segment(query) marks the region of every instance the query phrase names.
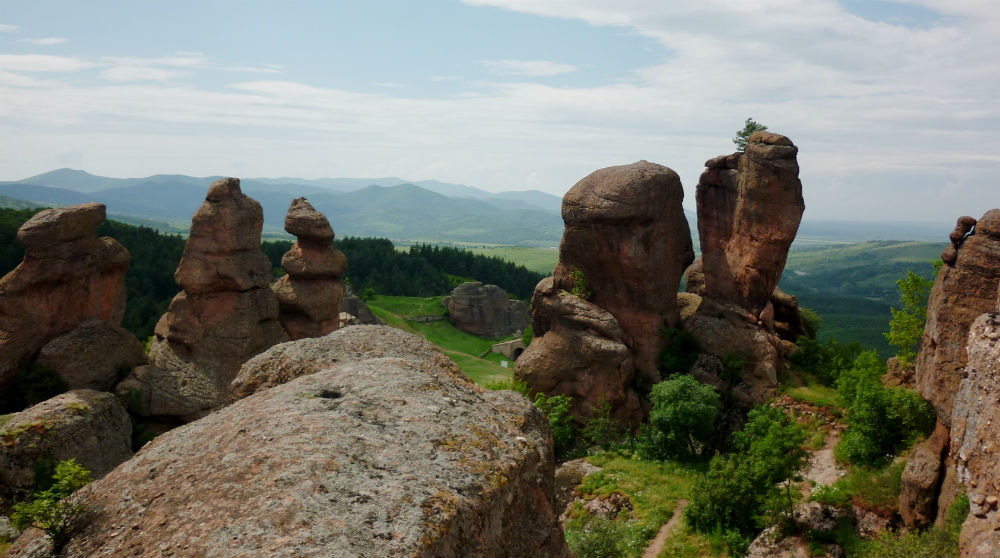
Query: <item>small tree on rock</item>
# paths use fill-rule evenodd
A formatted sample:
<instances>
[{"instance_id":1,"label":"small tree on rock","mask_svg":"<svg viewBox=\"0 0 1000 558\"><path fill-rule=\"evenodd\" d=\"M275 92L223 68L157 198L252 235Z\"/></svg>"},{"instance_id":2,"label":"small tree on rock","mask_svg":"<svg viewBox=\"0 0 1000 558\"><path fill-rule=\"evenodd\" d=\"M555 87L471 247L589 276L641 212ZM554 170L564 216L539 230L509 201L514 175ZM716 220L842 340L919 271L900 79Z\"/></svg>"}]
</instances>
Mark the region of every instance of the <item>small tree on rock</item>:
<instances>
[{"instance_id":1,"label":"small tree on rock","mask_svg":"<svg viewBox=\"0 0 1000 558\"><path fill-rule=\"evenodd\" d=\"M746 120L744 128L738 131L732 141L737 147L738 151L743 152L745 149L749 138L754 132L767 130L767 126L757 122L748 117Z\"/></svg>"}]
</instances>

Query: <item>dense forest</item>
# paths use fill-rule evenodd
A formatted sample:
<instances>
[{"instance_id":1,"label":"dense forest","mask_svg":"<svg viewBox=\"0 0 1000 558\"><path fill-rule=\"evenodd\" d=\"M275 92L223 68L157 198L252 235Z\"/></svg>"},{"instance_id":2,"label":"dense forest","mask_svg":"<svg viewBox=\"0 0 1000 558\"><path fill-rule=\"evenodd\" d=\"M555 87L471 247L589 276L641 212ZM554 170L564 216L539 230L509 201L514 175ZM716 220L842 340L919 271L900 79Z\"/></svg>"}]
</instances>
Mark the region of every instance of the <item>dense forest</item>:
<instances>
[{"instance_id":1,"label":"dense forest","mask_svg":"<svg viewBox=\"0 0 1000 558\"><path fill-rule=\"evenodd\" d=\"M388 239L347 237L336 241L336 246L348 257L349 265L346 279L358 293L372 292L380 294L406 296L429 296L446 294L463 281L475 280L499 285L513 296L528 299L542 275L498 258L478 255L460 249L420 245L410 247L408 251L398 251ZM185 241L182 236L162 234L151 228L107 221L97 229L97 235L114 237L129 251L131 258L126 280L128 301L122 326L141 339L151 336L156 323L178 291L173 275L182 255ZM23 249L16 239L16 230L39 209L16 210L0 208L0 274L6 274L23 260ZM292 245L291 240L264 241L262 248L280 275L280 258Z\"/></svg>"}]
</instances>

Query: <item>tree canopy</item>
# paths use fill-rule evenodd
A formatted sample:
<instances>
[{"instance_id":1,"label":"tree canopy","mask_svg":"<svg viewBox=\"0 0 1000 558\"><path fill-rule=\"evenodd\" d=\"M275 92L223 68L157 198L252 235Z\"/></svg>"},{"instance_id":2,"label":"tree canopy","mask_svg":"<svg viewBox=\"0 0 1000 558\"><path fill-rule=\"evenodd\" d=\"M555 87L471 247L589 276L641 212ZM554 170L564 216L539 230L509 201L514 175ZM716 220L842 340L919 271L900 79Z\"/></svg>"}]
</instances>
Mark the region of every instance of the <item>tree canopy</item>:
<instances>
[{"instance_id":1,"label":"tree canopy","mask_svg":"<svg viewBox=\"0 0 1000 558\"><path fill-rule=\"evenodd\" d=\"M767 126L755 121L751 118L748 117L745 122L745 126L741 130L737 131L736 135L732 140L740 152L745 150L748 139L754 132L767 130Z\"/></svg>"}]
</instances>

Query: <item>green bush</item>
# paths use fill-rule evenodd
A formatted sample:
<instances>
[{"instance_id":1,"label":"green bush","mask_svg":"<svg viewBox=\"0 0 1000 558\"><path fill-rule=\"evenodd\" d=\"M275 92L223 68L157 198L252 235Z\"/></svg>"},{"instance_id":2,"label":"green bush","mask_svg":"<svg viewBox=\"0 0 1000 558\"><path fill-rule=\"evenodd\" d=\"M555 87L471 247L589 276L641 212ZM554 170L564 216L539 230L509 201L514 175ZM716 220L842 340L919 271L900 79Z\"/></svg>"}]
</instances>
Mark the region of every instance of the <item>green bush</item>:
<instances>
[{"instance_id":1,"label":"green bush","mask_svg":"<svg viewBox=\"0 0 1000 558\"><path fill-rule=\"evenodd\" d=\"M80 504L67 502L65 498L92 481L90 472L73 459L60 461L52 475L53 483L48 489L34 493L31 500L15 504L10 518L13 526L19 530L34 526L45 532L52 540L57 555L87 512L86 508Z\"/></svg>"},{"instance_id":2,"label":"green bush","mask_svg":"<svg viewBox=\"0 0 1000 558\"><path fill-rule=\"evenodd\" d=\"M660 364L666 376L676 373L687 373L696 361L701 350L696 338L686 330L674 328L661 328L660 332L664 345L660 355Z\"/></svg>"},{"instance_id":3,"label":"green bush","mask_svg":"<svg viewBox=\"0 0 1000 558\"><path fill-rule=\"evenodd\" d=\"M534 335L533 326L529 324L523 331L521 339L526 349L530 345L533 339Z\"/></svg>"},{"instance_id":4,"label":"green bush","mask_svg":"<svg viewBox=\"0 0 1000 558\"><path fill-rule=\"evenodd\" d=\"M641 456L651 459L662 459L673 458L684 455L697 456L701 445L707 440L714 431L715 423L721 408L719 392L713 387L699 382L690 374L676 374L669 379L655 385L649 395L653 405L650 415L650 427L641 431Z\"/></svg>"},{"instance_id":5,"label":"green bush","mask_svg":"<svg viewBox=\"0 0 1000 558\"><path fill-rule=\"evenodd\" d=\"M583 437L586 442L603 450L609 450L616 446L621 440L624 434L624 430L621 427L611 416L611 407L608 402L602 403L597 412L591 419L587 420L582 433Z\"/></svg>"},{"instance_id":6,"label":"green bush","mask_svg":"<svg viewBox=\"0 0 1000 558\"><path fill-rule=\"evenodd\" d=\"M860 545L860 551L856 554L860 558L884 558L904 556L910 558L936 558L957 557L959 553L959 537L961 526L969 512L969 502L965 493L960 493L949 508L944 525L936 525L922 532L913 531L903 534L892 531L883 532L871 541Z\"/></svg>"},{"instance_id":7,"label":"green bush","mask_svg":"<svg viewBox=\"0 0 1000 558\"><path fill-rule=\"evenodd\" d=\"M589 300L592 298L593 294L588 281L583 271L574 267L571 272L570 275L573 285L570 291L572 294L585 300Z\"/></svg>"},{"instance_id":8,"label":"green bush","mask_svg":"<svg viewBox=\"0 0 1000 558\"><path fill-rule=\"evenodd\" d=\"M562 455L572 444L576 435L576 430L573 424L570 409L573 400L567 396L548 396L542 392L535 395L534 403L548 418L553 437L554 449L557 455Z\"/></svg>"}]
</instances>

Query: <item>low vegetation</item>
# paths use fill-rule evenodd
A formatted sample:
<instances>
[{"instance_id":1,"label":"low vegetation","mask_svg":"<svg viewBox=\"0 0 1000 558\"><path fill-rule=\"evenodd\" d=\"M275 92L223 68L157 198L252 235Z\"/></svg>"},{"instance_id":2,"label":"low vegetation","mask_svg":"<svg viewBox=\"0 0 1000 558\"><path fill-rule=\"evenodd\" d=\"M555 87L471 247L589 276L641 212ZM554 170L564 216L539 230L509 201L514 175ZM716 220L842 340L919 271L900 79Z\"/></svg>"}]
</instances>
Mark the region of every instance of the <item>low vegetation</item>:
<instances>
[{"instance_id":1,"label":"low vegetation","mask_svg":"<svg viewBox=\"0 0 1000 558\"><path fill-rule=\"evenodd\" d=\"M26 501L14 504L10 519L13 527L19 530L23 530L29 527L36 527L43 530L51 539L57 555L88 512L84 506L66 499L73 493L92 481L90 472L73 459L62 461L55 467L51 485L46 489L37 491Z\"/></svg>"}]
</instances>

